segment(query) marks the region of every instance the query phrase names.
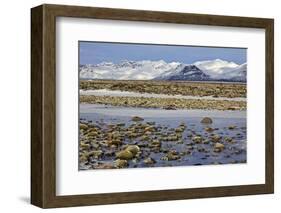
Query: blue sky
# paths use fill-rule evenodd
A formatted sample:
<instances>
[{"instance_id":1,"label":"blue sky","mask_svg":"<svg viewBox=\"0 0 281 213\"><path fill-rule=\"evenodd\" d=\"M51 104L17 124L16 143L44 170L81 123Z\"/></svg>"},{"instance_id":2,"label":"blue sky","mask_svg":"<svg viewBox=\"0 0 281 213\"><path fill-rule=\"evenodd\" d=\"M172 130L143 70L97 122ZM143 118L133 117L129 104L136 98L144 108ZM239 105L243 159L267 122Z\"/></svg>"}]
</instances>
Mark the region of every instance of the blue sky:
<instances>
[{"instance_id":1,"label":"blue sky","mask_svg":"<svg viewBox=\"0 0 281 213\"><path fill-rule=\"evenodd\" d=\"M89 64L97 64L103 62L110 62L117 63L126 60L131 60L135 61L144 60L163 60L167 62L179 62L188 64L193 63L197 61L208 60L220 59L228 61L232 61L238 64L246 63L246 55L247 49L243 48L200 47L192 46L159 45L139 44L117 43L89 42L79 41L80 61L80 65Z\"/></svg>"}]
</instances>

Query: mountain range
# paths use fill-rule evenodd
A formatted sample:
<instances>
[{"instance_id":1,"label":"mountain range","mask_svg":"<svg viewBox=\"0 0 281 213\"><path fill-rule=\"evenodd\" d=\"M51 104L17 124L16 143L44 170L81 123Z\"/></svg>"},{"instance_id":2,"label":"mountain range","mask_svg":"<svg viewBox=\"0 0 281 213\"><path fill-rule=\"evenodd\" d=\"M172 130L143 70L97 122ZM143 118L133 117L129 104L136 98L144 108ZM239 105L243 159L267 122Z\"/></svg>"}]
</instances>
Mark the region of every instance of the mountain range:
<instances>
[{"instance_id":1,"label":"mountain range","mask_svg":"<svg viewBox=\"0 0 281 213\"><path fill-rule=\"evenodd\" d=\"M215 60L199 61L192 64L186 64L178 62L174 62L168 63L163 60L155 61L146 60L140 61L123 61L119 63L105 62L97 64L80 65L79 70L81 79L102 79L125 80L155 80L200 81L217 81L240 82L246 82L247 78L247 64L245 63L240 65L233 62L226 61L219 59L215 59Z\"/></svg>"}]
</instances>

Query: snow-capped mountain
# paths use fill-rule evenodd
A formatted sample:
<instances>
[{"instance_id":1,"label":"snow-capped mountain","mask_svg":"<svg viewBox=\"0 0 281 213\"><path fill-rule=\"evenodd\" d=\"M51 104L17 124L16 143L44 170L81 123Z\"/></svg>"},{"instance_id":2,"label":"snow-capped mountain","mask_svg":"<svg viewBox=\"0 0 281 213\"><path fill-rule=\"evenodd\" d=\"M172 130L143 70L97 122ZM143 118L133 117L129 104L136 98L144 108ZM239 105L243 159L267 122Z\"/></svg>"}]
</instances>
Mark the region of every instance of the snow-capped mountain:
<instances>
[{"instance_id":1,"label":"snow-capped mountain","mask_svg":"<svg viewBox=\"0 0 281 213\"><path fill-rule=\"evenodd\" d=\"M233 62L224 61L220 59L215 59L217 60L212 60L195 62L194 64L206 74L210 76L211 79L229 80L238 81L246 81L247 68L247 64L246 63L239 65Z\"/></svg>"},{"instance_id":2,"label":"snow-capped mountain","mask_svg":"<svg viewBox=\"0 0 281 213\"><path fill-rule=\"evenodd\" d=\"M195 65L183 65L185 66L181 66L181 68L174 72L165 73L162 75L154 79L157 80L188 80L201 81L205 81L210 80L210 77L207 75Z\"/></svg>"},{"instance_id":3,"label":"snow-capped mountain","mask_svg":"<svg viewBox=\"0 0 281 213\"><path fill-rule=\"evenodd\" d=\"M239 65L233 62L224 61L219 59L215 60L203 61L199 61L192 64L186 64L175 62L168 63L162 60L156 61L151 61L147 60L141 61L125 61L116 64L109 62L105 62L94 65L80 65L80 78L85 79L104 79L127 80L173 80L208 81L233 81L246 82L247 68L247 63Z\"/></svg>"},{"instance_id":4,"label":"snow-capped mountain","mask_svg":"<svg viewBox=\"0 0 281 213\"><path fill-rule=\"evenodd\" d=\"M194 63L196 66L208 75L213 78L218 78L223 74L228 71L230 71L240 66L233 62L224 61L220 59L214 59L216 60L199 61Z\"/></svg>"},{"instance_id":5,"label":"snow-capped mountain","mask_svg":"<svg viewBox=\"0 0 281 213\"><path fill-rule=\"evenodd\" d=\"M150 80L162 75L165 72L169 71L173 72L180 63L175 62L169 63L164 62L166 61L161 60L159 61L125 61L118 64L114 64L110 62L106 62L95 65L87 65L80 67L80 77L90 79L106 79L127 80Z\"/></svg>"}]
</instances>

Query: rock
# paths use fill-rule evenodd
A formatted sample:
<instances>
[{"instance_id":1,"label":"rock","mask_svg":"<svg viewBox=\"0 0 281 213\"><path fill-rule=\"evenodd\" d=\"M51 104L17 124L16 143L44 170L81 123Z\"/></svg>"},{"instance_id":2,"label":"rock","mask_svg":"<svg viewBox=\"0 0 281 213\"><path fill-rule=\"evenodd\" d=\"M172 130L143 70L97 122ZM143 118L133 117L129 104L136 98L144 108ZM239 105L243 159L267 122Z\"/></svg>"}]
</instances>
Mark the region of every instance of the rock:
<instances>
[{"instance_id":1,"label":"rock","mask_svg":"<svg viewBox=\"0 0 281 213\"><path fill-rule=\"evenodd\" d=\"M180 133L184 131L184 128L180 127L179 127L175 129L175 132L180 132Z\"/></svg>"},{"instance_id":2,"label":"rock","mask_svg":"<svg viewBox=\"0 0 281 213\"><path fill-rule=\"evenodd\" d=\"M213 135L211 138L212 141L215 142L219 142L221 140L221 136L217 135Z\"/></svg>"},{"instance_id":3,"label":"rock","mask_svg":"<svg viewBox=\"0 0 281 213\"><path fill-rule=\"evenodd\" d=\"M144 136L141 136L140 140L143 141L149 141L151 139L146 135L142 135Z\"/></svg>"},{"instance_id":4,"label":"rock","mask_svg":"<svg viewBox=\"0 0 281 213\"><path fill-rule=\"evenodd\" d=\"M177 138L178 139L182 139L182 132L177 132L175 135Z\"/></svg>"},{"instance_id":5,"label":"rock","mask_svg":"<svg viewBox=\"0 0 281 213\"><path fill-rule=\"evenodd\" d=\"M134 133L133 132L132 130L127 130L125 133L126 136L128 136Z\"/></svg>"},{"instance_id":6,"label":"rock","mask_svg":"<svg viewBox=\"0 0 281 213\"><path fill-rule=\"evenodd\" d=\"M193 142L198 143L202 143L203 139L201 136L194 136L192 139Z\"/></svg>"},{"instance_id":7,"label":"rock","mask_svg":"<svg viewBox=\"0 0 281 213\"><path fill-rule=\"evenodd\" d=\"M236 126L234 125L228 127L229 130L232 130L236 129Z\"/></svg>"},{"instance_id":8,"label":"rock","mask_svg":"<svg viewBox=\"0 0 281 213\"><path fill-rule=\"evenodd\" d=\"M90 147L90 145L89 144L81 143L80 142L80 147L83 149L89 149Z\"/></svg>"},{"instance_id":9,"label":"rock","mask_svg":"<svg viewBox=\"0 0 281 213\"><path fill-rule=\"evenodd\" d=\"M217 152L218 152L222 151L225 147L222 143L217 143L219 142L215 143L214 147L214 151Z\"/></svg>"},{"instance_id":10,"label":"rock","mask_svg":"<svg viewBox=\"0 0 281 213\"><path fill-rule=\"evenodd\" d=\"M212 119L208 117L204 117L201 121L202 124L212 124L213 123Z\"/></svg>"},{"instance_id":11,"label":"rock","mask_svg":"<svg viewBox=\"0 0 281 213\"><path fill-rule=\"evenodd\" d=\"M94 167L96 169L113 169L116 167L111 163L102 163L104 164L100 164Z\"/></svg>"},{"instance_id":12,"label":"rock","mask_svg":"<svg viewBox=\"0 0 281 213\"><path fill-rule=\"evenodd\" d=\"M87 134L87 135L91 137L95 137L98 136L98 132L92 131Z\"/></svg>"},{"instance_id":13,"label":"rock","mask_svg":"<svg viewBox=\"0 0 281 213\"><path fill-rule=\"evenodd\" d=\"M168 154L166 157L168 158L168 161L176 160L180 159L180 156L178 155L173 154L169 153Z\"/></svg>"},{"instance_id":14,"label":"rock","mask_svg":"<svg viewBox=\"0 0 281 213\"><path fill-rule=\"evenodd\" d=\"M138 137L138 133L131 133L127 135L129 138L134 138Z\"/></svg>"},{"instance_id":15,"label":"rock","mask_svg":"<svg viewBox=\"0 0 281 213\"><path fill-rule=\"evenodd\" d=\"M144 119L138 116L134 116L133 118L132 116L132 121L139 122L139 121L143 121Z\"/></svg>"},{"instance_id":16,"label":"rock","mask_svg":"<svg viewBox=\"0 0 281 213\"><path fill-rule=\"evenodd\" d=\"M224 140L229 143L233 143L234 142L232 138L228 137L225 137Z\"/></svg>"},{"instance_id":17,"label":"rock","mask_svg":"<svg viewBox=\"0 0 281 213\"><path fill-rule=\"evenodd\" d=\"M94 149L98 149L100 146L98 143L93 141L92 143L91 141L91 145Z\"/></svg>"},{"instance_id":18,"label":"rock","mask_svg":"<svg viewBox=\"0 0 281 213\"><path fill-rule=\"evenodd\" d=\"M164 106L163 109L168 110L176 110L176 107L172 105L167 105L169 106Z\"/></svg>"},{"instance_id":19,"label":"rock","mask_svg":"<svg viewBox=\"0 0 281 213\"><path fill-rule=\"evenodd\" d=\"M87 153L88 156L92 156L96 159L99 159L97 158L101 157L102 153L103 154L102 150L94 150Z\"/></svg>"},{"instance_id":20,"label":"rock","mask_svg":"<svg viewBox=\"0 0 281 213\"><path fill-rule=\"evenodd\" d=\"M149 157L143 160L145 161L142 161L146 164L153 164L157 162L153 159L154 158Z\"/></svg>"},{"instance_id":21,"label":"rock","mask_svg":"<svg viewBox=\"0 0 281 213\"><path fill-rule=\"evenodd\" d=\"M158 140L156 139L152 141L150 145L153 147L160 147L161 146L161 142Z\"/></svg>"},{"instance_id":22,"label":"rock","mask_svg":"<svg viewBox=\"0 0 281 213\"><path fill-rule=\"evenodd\" d=\"M128 164L127 160L124 160L118 159L114 161L114 166L117 168L124 168L128 166Z\"/></svg>"},{"instance_id":23,"label":"rock","mask_svg":"<svg viewBox=\"0 0 281 213\"><path fill-rule=\"evenodd\" d=\"M164 156L159 159L161 160L168 161L168 157L166 156Z\"/></svg>"},{"instance_id":24,"label":"rock","mask_svg":"<svg viewBox=\"0 0 281 213\"><path fill-rule=\"evenodd\" d=\"M149 145L147 143L143 142L139 142L138 145L139 147L144 148L142 147L147 147Z\"/></svg>"},{"instance_id":25,"label":"rock","mask_svg":"<svg viewBox=\"0 0 281 213\"><path fill-rule=\"evenodd\" d=\"M183 144L185 142L182 140L180 140L175 143L179 144Z\"/></svg>"},{"instance_id":26,"label":"rock","mask_svg":"<svg viewBox=\"0 0 281 213\"><path fill-rule=\"evenodd\" d=\"M140 150L139 146L135 145L128 145L125 150L129 151L130 152L135 156Z\"/></svg>"},{"instance_id":27,"label":"rock","mask_svg":"<svg viewBox=\"0 0 281 213\"><path fill-rule=\"evenodd\" d=\"M132 130L137 131L141 130L146 127L141 124L142 123L137 123L134 127L134 129Z\"/></svg>"},{"instance_id":28,"label":"rock","mask_svg":"<svg viewBox=\"0 0 281 213\"><path fill-rule=\"evenodd\" d=\"M149 131L148 131L143 134L150 135L153 133Z\"/></svg>"},{"instance_id":29,"label":"rock","mask_svg":"<svg viewBox=\"0 0 281 213\"><path fill-rule=\"evenodd\" d=\"M189 150L193 150L195 148L191 145L188 145L187 148Z\"/></svg>"},{"instance_id":30,"label":"rock","mask_svg":"<svg viewBox=\"0 0 281 213\"><path fill-rule=\"evenodd\" d=\"M161 147L161 142L158 140L156 139L152 141L148 144L148 147L153 148Z\"/></svg>"},{"instance_id":31,"label":"rock","mask_svg":"<svg viewBox=\"0 0 281 213\"><path fill-rule=\"evenodd\" d=\"M205 130L205 131L209 132L213 132L214 130L214 129L210 127L206 127Z\"/></svg>"},{"instance_id":32,"label":"rock","mask_svg":"<svg viewBox=\"0 0 281 213\"><path fill-rule=\"evenodd\" d=\"M88 156L86 154L82 154L79 158L80 162L84 162L88 161Z\"/></svg>"},{"instance_id":33,"label":"rock","mask_svg":"<svg viewBox=\"0 0 281 213\"><path fill-rule=\"evenodd\" d=\"M167 141L177 141L178 139L179 138L175 135L171 135L167 137Z\"/></svg>"},{"instance_id":34,"label":"rock","mask_svg":"<svg viewBox=\"0 0 281 213\"><path fill-rule=\"evenodd\" d=\"M184 151L180 153L181 156L190 155L192 153L188 150L186 151Z\"/></svg>"},{"instance_id":35,"label":"rock","mask_svg":"<svg viewBox=\"0 0 281 213\"><path fill-rule=\"evenodd\" d=\"M176 160L180 159L180 156L179 156L177 151L173 150L171 151L169 151L165 157L167 157L165 159L169 161Z\"/></svg>"},{"instance_id":36,"label":"rock","mask_svg":"<svg viewBox=\"0 0 281 213\"><path fill-rule=\"evenodd\" d=\"M211 142L209 140L205 139L204 141L203 139L203 144L209 144Z\"/></svg>"},{"instance_id":37,"label":"rock","mask_svg":"<svg viewBox=\"0 0 281 213\"><path fill-rule=\"evenodd\" d=\"M109 124L106 126L110 129L112 129L117 126L114 124Z\"/></svg>"},{"instance_id":38,"label":"rock","mask_svg":"<svg viewBox=\"0 0 281 213\"><path fill-rule=\"evenodd\" d=\"M155 131L155 127L151 126L147 127L144 129L144 132L154 132Z\"/></svg>"},{"instance_id":39,"label":"rock","mask_svg":"<svg viewBox=\"0 0 281 213\"><path fill-rule=\"evenodd\" d=\"M204 147L197 147L197 151L200 152L205 152L206 151Z\"/></svg>"},{"instance_id":40,"label":"rock","mask_svg":"<svg viewBox=\"0 0 281 213\"><path fill-rule=\"evenodd\" d=\"M80 123L80 131L82 129L83 130L87 130L88 129L88 125Z\"/></svg>"},{"instance_id":41,"label":"rock","mask_svg":"<svg viewBox=\"0 0 281 213\"><path fill-rule=\"evenodd\" d=\"M235 154L238 155L242 153L242 150L238 150L234 151Z\"/></svg>"},{"instance_id":42,"label":"rock","mask_svg":"<svg viewBox=\"0 0 281 213\"><path fill-rule=\"evenodd\" d=\"M226 109L228 110L239 110L240 108L235 106L231 106Z\"/></svg>"},{"instance_id":43,"label":"rock","mask_svg":"<svg viewBox=\"0 0 281 213\"><path fill-rule=\"evenodd\" d=\"M108 150L104 152L104 156L109 157L113 157L115 155L115 151L113 150Z\"/></svg>"},{"instance_id":44,"label":"rock","mask_svg":"<svg viewBox=\"0 0 281 213\"><path fill-rule=\"evenodd\" d=\"M107 144L110 145L114 145L118 146L122 144L122 141L117 139L115 139L107 141Z\"/></svg>"},{"instance_id":45,"label":"rock","mask_svg":"<svg viewBox=\"0 0 281 213\"><path fill-rule=\"evenodd\" d=\"M113 139L119 139L121 135L120 134L119 132L115 131L111 133L112 140ZM110 135L110 134L109 133L109 135Z\"/></svg>"},{"instance_id":46,"label":"rock","mask_svg":"<svg viewBox=\"0 0 281 213\"><path fill-rule=\"evenodd\" d=\"M121 151L116 153L116 158L119 159L126 160L130 160L134 157L133 153L128 150L123 150Z\"/></svg>"},{"instance_id":47,"label":"rock","mask_svg":"<svg viewBox=\"0 0 281 213\"><path fill-rule=\"evenodd\" d=\"M182 123L178 126L183 127L185 127L185 129L187 125L183 122L180 122Z\"/></svg>"}]
</instances>

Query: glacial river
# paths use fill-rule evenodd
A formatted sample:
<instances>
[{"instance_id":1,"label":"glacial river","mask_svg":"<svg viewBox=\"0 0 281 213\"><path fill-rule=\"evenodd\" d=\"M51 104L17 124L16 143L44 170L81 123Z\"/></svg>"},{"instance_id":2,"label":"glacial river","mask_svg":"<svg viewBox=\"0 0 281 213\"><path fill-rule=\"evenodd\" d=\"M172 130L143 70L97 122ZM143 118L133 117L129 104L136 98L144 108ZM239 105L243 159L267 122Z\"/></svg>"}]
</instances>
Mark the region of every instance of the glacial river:
<instances>
[{"instance_id":1,"label":"glacial river","mask_svg":"<svg viewBox=\"0 0 281 213\"><path fill-rule=\"evenodd\" d=\"M176 110L154 109L144 108L122 107L109 106L96 104L80 104L80 121L92 123L102 128L109 124L117 124L123 123L125 128L133 124L132 119L133 116L138 116L144 119L142 122L155 122L155 127L162 129L163 134L171 129L177 128L182 121L187 125L187 129L183 133L183 143L179 144L174 142L162 142L162 148L170 150L172 149L177 151L180 153L188 147L193 149L192 154L188 155L183 155L180 160L172 161L162 161L163 153L159 152L152 152L148 149L144 149L145 153L157 161L153 166L173 166L196 165L222 164L235 163L245 163L247 158L246 155L246 142L247 138L246 121L246 111L224 111L214 110L210 111L206 110L188 110L182 109ZM225 148L223 152L219 153L213 153L213 143L205 144L193 144L190 135L200 135L204 138L208 139L215 134L220 136L223 138L232 138L235 143L225 143ZM208 125L204 125L200 122L203 117L210 117L214 123ZM148 167L141 162L134 164L130 162L129 167ZM108 158L102 158L100 162L110 162L114 161L114 157ZM211 133L205 131L206 126L215 129L215 131ZM133 142L136 144L140 143L137 139ZM229 129L230 126L235 126L235 129ZM125 141L125 143L133 143L130 141ZM197 151L201 149L200 148L206 151Z\"/></svg>"}]
</instances>

